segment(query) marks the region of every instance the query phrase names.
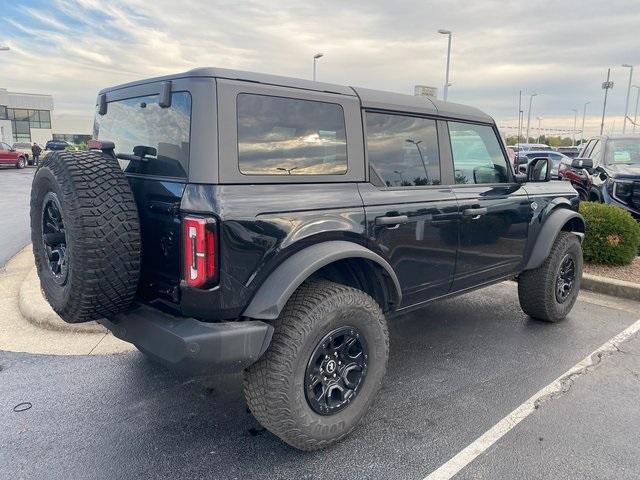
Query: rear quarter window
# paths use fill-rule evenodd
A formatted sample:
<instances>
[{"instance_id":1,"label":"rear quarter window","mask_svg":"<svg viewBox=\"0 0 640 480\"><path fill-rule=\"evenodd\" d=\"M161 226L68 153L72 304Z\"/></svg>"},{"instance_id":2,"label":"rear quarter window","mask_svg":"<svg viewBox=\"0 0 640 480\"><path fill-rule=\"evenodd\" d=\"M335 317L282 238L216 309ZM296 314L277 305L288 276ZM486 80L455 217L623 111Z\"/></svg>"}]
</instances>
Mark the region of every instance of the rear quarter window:
<instances>
[{"instance_id":1,"label":"rear quarter window","mask_svg":"<svg viewBox=\"0 0 640 480\"><path fill-rule=\"evenodd\" d=\"M94 139L113 141L115 145L115 152L124 171L128 173L169 177L186 178L188 172L191 118L191 96L189 92L174 92L171 96L171 106L167 108L160 108L158 94L109 102L106 115L96 114L94 126Z\"/></svg>"},{"instance_id":2,"label":"rear quarter window","mask_svg":"<svg viewBox=\"0 0 640 480\"><path fill-rule=\"evenodd\" d=\"M237 109L238 159L240 172L245 175L340 175L347 173L347 147L344 111L341 105L327 102L244 93L237 96Z\"/></svg>"}]
</instances>

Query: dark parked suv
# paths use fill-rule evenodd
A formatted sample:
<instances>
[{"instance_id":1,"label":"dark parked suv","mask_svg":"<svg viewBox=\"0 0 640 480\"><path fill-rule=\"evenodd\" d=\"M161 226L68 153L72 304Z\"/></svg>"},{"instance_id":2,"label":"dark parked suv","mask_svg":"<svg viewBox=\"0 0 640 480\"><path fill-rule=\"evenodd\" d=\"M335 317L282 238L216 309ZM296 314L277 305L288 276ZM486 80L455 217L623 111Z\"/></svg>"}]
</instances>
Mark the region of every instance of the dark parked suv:
<instances>
[{"instance_id":1,"label":"dark parked suv","mask_svg":"<svg viewBox=\"0 0 640 480\"><path fill-rule=\"evenodd\" d=\"M640 220L640 136L599 136L591 139L586 143L577 159L562 161L559 170L560 177L571 182L579 193L582 199L613 204L630 212L636 219Z\"/></svg>"},{"instance_id":2,"label":"dark parked suv","mask_svg":"<svg viewBox=\"0 0 640 480\"><path fill-rule=\"evenodd\" d=\"M31 203L32 240L41 286L53 308L69 323L96 319L150 357L188 371L244 371L244 391L249 410L268 429L294 447L311 451L347 436L374 401L386 370L389 344L387 320L432 301L509 279L517 279L521 308L533 318L554 322L566 317L575 302L581 280L584 221L577 212L578 195L568 182L549 182L549 159L533 160L526 176L513 173L493 119L476 109L420 97L244 72L208 68L114 87L100 91L91 152L51 152L35 174Z\"/></svg>"}]
</instances>

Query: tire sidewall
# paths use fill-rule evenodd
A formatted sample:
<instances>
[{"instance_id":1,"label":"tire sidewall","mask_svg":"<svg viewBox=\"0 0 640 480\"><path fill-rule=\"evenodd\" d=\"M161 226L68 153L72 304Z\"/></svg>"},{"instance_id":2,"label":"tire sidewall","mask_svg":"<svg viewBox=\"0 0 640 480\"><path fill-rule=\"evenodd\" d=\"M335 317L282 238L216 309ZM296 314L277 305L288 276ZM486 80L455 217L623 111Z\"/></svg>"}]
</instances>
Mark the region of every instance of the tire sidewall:
<instances>
[{"instance_id":1,"label":"tire sidewall","mask_svg":"<svg viewBox=\"0 0 640 480\"><path fill-rule=\"evenodd\" d=\"M349 303L352 297L342 294L334 298L329 298L315 308L312 314L314 318L312 331L296 351L294 363L295 369L289 377L289 398L293 399L292 414L296 425L304 425L308 435L319 440L334 440L350 431L367 411L374 400L385 373L388 355L388 349L385 329L376 318L372 318L371 308L379 309L378 305L363 294L369 304L367 308ZM364 338L367 344L369 354L366 377L355 399L346 407L335 414L324 416L312 410L306 399L304 382L307 365L313 351L323 337L333 330L345 326L355 327Z\"/></svg>"},{"instance_id":2,"label":"tire sidewall","mask_svg":"<svg viewBox=\"0 0 640 480\"><path fill-rule=\"evenodd\" d=\"M55 311L63 310L73 287L74 271L73 242L67 241L66 249L67 261L67 278L64 286L56 283L49 268L47 256L44 247L42 237L42 211L44 199L49 192L56 194L62 210L62 214L67 239L73 234L74 226L68 205L68 201L54 175L47 167L40 167L34 178L31 195L31 226L33 250L36 266L42 289L46 294L47 299Z\"/></svg>"},{"instance_id":3,"label":"tire sidewall","mask_svg":"<svg viewBox=\"0 0 640 480\"><path fill-rule=\"evenodd\" d=\"M561 247L556 250L553 264L554 268L549 270L552 274L551 283L549 290L551 294L549 301L553 307L554 316L558 319L565 318L569 313L573 307L577 299L581 284L583 261L582 251L580 243L576 237L572 235L563 237ZM570 255L574 262L575 272L575 278L570 295L562 304L557 300L556 293L556 283L561 267L562 261L567 254Z\"/></svg>"},{"instance_id":4,"label":"tire sidewall","mask_svg":"<svg viewBox=\"0 0 640 480\"><path fill-rule=\"evenodd\" d=\"M19 156L18 161L16 164L16 168L19 169L24 169L25 167L26 162L24 157L20 157Z\"/></svg>"}]
</instances>

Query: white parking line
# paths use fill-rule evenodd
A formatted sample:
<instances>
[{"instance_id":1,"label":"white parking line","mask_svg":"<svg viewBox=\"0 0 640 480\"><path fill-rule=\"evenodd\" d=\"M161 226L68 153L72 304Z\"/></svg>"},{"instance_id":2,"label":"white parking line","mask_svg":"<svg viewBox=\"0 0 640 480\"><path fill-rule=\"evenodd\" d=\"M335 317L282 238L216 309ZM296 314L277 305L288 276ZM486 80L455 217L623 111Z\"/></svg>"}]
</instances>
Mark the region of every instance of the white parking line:
<instances>
[{"instance_id":1,"label":"white parking line","mask_svg":"<svg viewBox=\"0 0 640 480\"><path fill-rule=\"evenodd\" d=\"M555 380L540 390L469 445L444 464L427 476L424 480L449 480L494 444L502 437L537 409L541 402L562 392L568 381L572 378L588 371L589 368L597 364L603 356L617 351L619 345L640 331L640 319L617 335L610 339L580 362L576 364Z\"/></svg>"}]
</instances>

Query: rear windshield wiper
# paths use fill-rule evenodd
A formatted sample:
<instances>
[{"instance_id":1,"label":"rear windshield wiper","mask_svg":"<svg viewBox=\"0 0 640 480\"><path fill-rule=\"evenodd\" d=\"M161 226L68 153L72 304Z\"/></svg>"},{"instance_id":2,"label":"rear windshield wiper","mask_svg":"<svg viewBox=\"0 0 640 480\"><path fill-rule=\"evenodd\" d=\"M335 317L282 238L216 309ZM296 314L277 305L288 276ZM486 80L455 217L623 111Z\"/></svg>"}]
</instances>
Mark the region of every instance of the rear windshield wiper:
<instances>
[{"instance_id":1,"label":"rear windshield wiper","mask_svg":"<svg viewBox=\"0 0 640 480\"><path fill-rule=\"evenodd\" d=\"M148 162L150 158L147 158L147 155L154 157L157 155L157 151L155 148L142 145L133 147L133 154L117 153L116 157L120 159L131 161L144 162Z\"/></svg>"},{"instance_id":2,"label":"rear windshield wiper","mask_svg":"<svg viewBox=\"0 0 640 480\"><path fill-rule=\"evenodd\" d=\"M117 152L116 157L116 158L130 161L145 162L149 162L149 158L142 156L132 154L118 153Z\"/></svg>"}]
</instances>

